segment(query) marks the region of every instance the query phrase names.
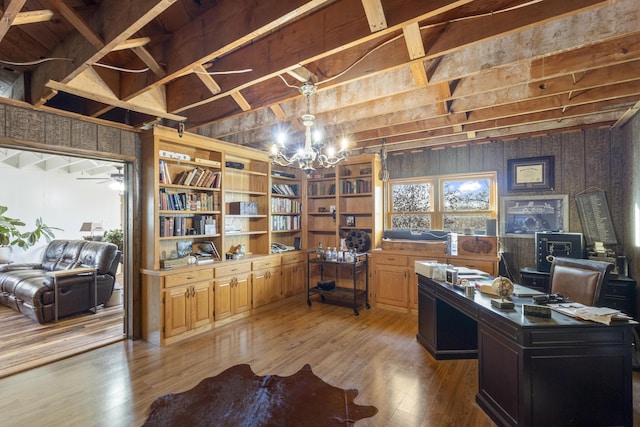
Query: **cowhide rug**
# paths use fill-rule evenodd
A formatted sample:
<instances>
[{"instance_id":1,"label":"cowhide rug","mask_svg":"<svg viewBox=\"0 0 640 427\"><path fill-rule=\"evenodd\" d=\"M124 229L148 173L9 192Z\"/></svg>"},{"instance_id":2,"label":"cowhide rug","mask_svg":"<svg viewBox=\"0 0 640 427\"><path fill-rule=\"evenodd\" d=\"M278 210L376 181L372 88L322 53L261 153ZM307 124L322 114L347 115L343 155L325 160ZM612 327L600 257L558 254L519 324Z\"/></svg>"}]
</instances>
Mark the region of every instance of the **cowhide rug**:
<instances>
[{"instance_id":1,"label":"cowhide rug","mask_svg":"<svg viewBox=\"0 0 640 427\"><path fill-rule=\"evenodd\" d=\"M352 389L341 389L328 384L314 374L308 364L296 373L288 377L282 377L275 375L257 376L246 363L232 367L214 377L206 378L193 388L182 393L164 395L154 401L151 405L145 426L318 426L350 426L357 420L375 415L378 410L373 406L363 406L352 403L359 391Z\"/></svg>"}]
</instances>

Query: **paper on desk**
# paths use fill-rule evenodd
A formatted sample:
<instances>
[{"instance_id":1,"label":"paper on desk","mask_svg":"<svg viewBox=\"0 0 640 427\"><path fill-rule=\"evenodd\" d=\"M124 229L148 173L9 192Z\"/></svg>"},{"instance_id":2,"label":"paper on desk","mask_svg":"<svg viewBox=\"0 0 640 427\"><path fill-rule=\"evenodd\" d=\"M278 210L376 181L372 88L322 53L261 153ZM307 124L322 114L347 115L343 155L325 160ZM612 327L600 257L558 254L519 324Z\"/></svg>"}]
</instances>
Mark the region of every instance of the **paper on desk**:
<instances>
[{"instance_id":1,"label":"paper on desk","mask_svg":"<svg viewBox=\"0 0 640 427\"><path fill-rule=\"evenodd\" d=\"M618 310L605 307L598 307L586 306L582 304L573 302L575 303L570 303L548 304L549 307L561 313L575 318L592 321L608 325L615 320L630 320L631 318Z\"/></svg>"}]
</instances>

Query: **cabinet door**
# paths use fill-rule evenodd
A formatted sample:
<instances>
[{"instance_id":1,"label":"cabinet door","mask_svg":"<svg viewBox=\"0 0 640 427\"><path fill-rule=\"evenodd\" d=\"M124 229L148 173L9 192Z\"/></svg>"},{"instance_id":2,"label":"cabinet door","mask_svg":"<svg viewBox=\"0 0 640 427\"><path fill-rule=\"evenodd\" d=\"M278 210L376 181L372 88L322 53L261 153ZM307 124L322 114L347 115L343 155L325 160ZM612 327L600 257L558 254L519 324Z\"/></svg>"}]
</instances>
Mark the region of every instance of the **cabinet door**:
<instances>
[{"instance_id":1,"label":"cabinet door","mask_svg":"<svg viewBox=\"0 0 640 427\"><path fill-rule=\"evenodd\" d=\"M192 285L191 312L191 321L192 328L196 328L210 324L213 314L214 300L211 282L202 282Z\"/></svg>"},{"instance_id":2,"label":"cabinet door","mask_svg":"<svg viewBox=\"0 0 640 427\"><path fill-rule=\"evenodd\" d=\"M306 291L306 284L307 278L306 267L306 263L302 262L293 266L293 290L294 294L302 293Z\"/></svg>"},{"instance_id":3,"label":"cabinet door","mask_svg":"<svg viewBox=\"0 0 640 427\"><path fill-rule=\"evenodd\" d=\"M282 285L284 297L288 297L295 294L295 287L294 289L295 284L294 271L297 265L286 265L282 267L282 275L281 273L282 281Z\"/></svg>"},{"instance_id":4,"label":"cabinet door","mask_svg":"<svg viewBox=\"0 0 640 427\"><path fill-rule=\"evenodd\" d=\"M233 314L245 312L251 309L251 296L250 275L244 275L242 276L236 276L236 280L232 289L232 310Z\"/></svg>"},{"instance_id":5,"label":"cabinet door","mask_svg":"<svg viewBox=\"0 0 640 427\"><path fill-rule=\"evenodd\" d=\"M232 314L231 295L232 291L231 284L231 278L226 278L215 282L215 320L221 320L231 316Z\"/></svg>"},{"instance_id":6,"label":"cabinet door","mask_svg":"<svg viewBox=\"0 0 640 427\"><path fill-rule=\"evenodd\" d=\"M377 302L405 308L408 308L408 287L407 282L408 268L404 266L402 267L383 265L377 265L375 269L376 270L375 279L377 283Z\"/></svg>"},{"instance_id":7,"label":"cabinet door","mask_svg":"<svg viewBox=\"0 0 640 427\"><path fill-rule=\"evenodd\" d=\"M189 329L190 319L190 286L168 288L164 293L164 335L166 339L183 333Z\"/></svg>"},{"instance_id":8,"label":"cabinet door","mask_svg":"<svg viewBox=\"0 0 640 427\"><path fill-rule=\"evenodd\" d=\"M267 279L269 291L270 301L278 301L284 297L284 293L282 279L281 268L273 268L268 271L268 275Z\"/></svg>"},{"instance_id":9,"label":"cabinet door","mask_svg":"<svg viewBox=\"0 0 640 427\"><path fill-rule=\"evenodd\" d=\"M267 273L266 271L261 271L252 273L252 294L253 308L257 308L264 305L268 303L268 290L266 277Z\"/></svg>"}]
</instances>

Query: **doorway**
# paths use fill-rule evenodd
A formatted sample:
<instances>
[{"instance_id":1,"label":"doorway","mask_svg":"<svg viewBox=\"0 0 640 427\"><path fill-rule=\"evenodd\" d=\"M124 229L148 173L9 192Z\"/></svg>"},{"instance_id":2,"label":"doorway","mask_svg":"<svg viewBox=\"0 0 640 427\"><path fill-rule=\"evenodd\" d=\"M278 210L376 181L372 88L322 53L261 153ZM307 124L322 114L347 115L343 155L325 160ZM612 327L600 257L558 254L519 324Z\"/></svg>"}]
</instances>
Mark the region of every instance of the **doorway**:
<instances>
[{"instance_id":1,"label":"doorway","mask_svg":"<svg viewBox=\"0 0 640 427\"><path fill-rule=\"evenodd\" d=\"M123 162L103 159L94 159L0 147L0 181L16 184L0 186L0 205L9 207L6 213L9 217L22 219L27 230L34 225L37 218L41 218L48 225L62 230L55 230L55 238L68 239L94 239L111 238L121 229L126 249L128 225L127 191L124 187L128 181L127 174L132 168ZM75 337L77 352L83 351L125 338L127 333L127 303L124 298L131 277L127 270L128 266L124 262L119 269L116 288L121 289L119 300L112 300L110 307L100 307L99 316L84 314L61 320L58 324L48 324L44 325L23 323L20 314L6 307L10 312L0 311L0 321L13 327L0 329L0 341L7 342L2 331L9 332L19 329L40 342L41 365L52 361L48 355L55 354L66 357L71 355L67 349L55 348L42 348L42 344L66 343L73 347L73 334L77 335L89 330L87 326L78 326L84 321L90 321L93 334L101 339L91 341ZM39 262L47 243L43 240L28 250L14 249L13 263ZM11 364L19 364L18 357L33 358L24 351L2 350L0 357L11 357ZM34 360L27 360L26 368L34 367ZM100 325L99 319L108 319L112 323ZM26 337L20 341L28 347L30 340ZM114 319L118 319L119 327L113 327ZM40 334L45 334L48 339L37 339ZM104 315L108 310L109 316Z\"/></svg>"}]
</instances>

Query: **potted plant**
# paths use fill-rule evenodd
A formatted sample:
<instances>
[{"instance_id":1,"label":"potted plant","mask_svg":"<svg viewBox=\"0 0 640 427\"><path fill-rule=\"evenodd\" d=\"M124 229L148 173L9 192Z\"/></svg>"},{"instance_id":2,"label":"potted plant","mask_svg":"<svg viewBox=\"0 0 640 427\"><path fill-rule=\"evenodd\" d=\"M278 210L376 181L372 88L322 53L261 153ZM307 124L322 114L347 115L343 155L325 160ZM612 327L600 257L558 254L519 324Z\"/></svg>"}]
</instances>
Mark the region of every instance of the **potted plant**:
<instances>
[{"instance_id":1,"label":"potted plant","mask_svg":"<svg viewBox=\"0 0 640 427\"><path fill-rule=\"evenodd\" d=\"M101 240L103 242L109 242L118 245L118 250L122 251L123 245L123 229L113 229L108 231L104 235Z\"/></svg>"},{"instance_id":2,"label":"potted plant","mask_svg":"<svg viewBox=\"0 0 640 427\"><path fill-rule=\"evenodd\" d=\"M6 216L5 213L9 208L5 206L0 206L0 263L8 263L11 258L11 247L16 246L26 250L34 245L43 237L49 242L55 237L53 230L60 230L59 228L51 227L43 223L42 218L36 218L36 227L31 231L21 232L20 228L26 225L23 221Z\"/></svg>"}]
</instances>

